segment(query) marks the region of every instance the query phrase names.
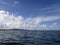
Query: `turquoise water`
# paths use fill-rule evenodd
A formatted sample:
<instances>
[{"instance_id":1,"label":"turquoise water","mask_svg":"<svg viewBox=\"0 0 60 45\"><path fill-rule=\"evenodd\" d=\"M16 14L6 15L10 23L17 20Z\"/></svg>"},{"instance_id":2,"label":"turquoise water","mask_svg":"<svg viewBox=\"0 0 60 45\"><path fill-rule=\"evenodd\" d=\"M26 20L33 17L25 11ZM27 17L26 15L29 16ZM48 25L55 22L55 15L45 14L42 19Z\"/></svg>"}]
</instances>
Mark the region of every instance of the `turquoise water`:
<instances>
[{"instance_id":1,"label":"turquoise water","mask_svg":"<svg viewBox=\"0 0 60 45\"><path fill-rule=\"evenodd\" d=\"M46 31L42 30L0 30L0 45L60 45L60 30L44 30Z\"/></svg>"}]
</instances>

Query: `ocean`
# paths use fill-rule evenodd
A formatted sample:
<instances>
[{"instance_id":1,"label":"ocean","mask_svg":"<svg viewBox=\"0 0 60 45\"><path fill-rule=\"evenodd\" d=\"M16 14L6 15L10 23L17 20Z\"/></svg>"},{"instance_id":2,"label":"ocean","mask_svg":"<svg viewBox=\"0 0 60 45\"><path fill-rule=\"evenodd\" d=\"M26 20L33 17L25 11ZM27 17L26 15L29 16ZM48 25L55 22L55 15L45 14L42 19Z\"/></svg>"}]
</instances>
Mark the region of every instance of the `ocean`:
<instances>
[{"instance_id":1,"label":"ocean","mask_svg":"<svg viewBox=\"0 0 60 45\"><path fill-rule=\"evenodd\" d=\"M19 29L21 30L17 29L2 29L4 30L0 29L0 45L60 45L60 30L23 30Z\"/></svg>"}]
</instances>

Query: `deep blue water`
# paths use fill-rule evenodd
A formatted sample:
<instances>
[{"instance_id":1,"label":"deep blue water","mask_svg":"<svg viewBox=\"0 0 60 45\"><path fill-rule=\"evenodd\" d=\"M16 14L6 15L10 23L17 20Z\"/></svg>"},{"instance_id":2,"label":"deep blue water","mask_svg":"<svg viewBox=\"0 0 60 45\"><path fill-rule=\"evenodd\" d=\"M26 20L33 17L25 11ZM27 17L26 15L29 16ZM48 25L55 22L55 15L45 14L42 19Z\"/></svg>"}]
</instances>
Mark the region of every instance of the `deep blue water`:
<instances>
[{"instance_id":1,"label":"deep blue water","mask_svg":"<svg viewBox=\"0 0 60 45\"><path fill-rule=\"evenodd\" d=\"M0 30L0 45L60 45L60 30Z\"/></svg>"}]
</instances>

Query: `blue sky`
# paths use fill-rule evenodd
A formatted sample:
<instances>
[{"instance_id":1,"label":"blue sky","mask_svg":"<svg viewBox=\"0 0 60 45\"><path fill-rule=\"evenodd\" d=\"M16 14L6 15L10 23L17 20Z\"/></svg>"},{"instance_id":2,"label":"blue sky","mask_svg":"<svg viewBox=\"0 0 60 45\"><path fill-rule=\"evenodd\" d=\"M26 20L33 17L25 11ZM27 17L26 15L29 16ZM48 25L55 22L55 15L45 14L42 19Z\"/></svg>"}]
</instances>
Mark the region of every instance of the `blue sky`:
<instances>
[{"instance_id":1,"label":"blue sky","mask_svg":"<svg viewBox=\"0 0 60 45\"><path fill-rule=\"evenodd\" d=\"M6 10L12 12L12 13L16 13L23 16L28 16L29 18L29 16L33 17L38 16L43 16L41 15L45 16L49 16L58 14L59 16L60 10L59 11L60 7L59 4L60 6L60 0L1 0L0 3L0 9Z\"/></svg>"},{"instance_id":2,"label":"blue sky","mask_svg":"<svg viewBox=\"0 0 60 45\"><path fill-rule=\"evenodd\" d=\"M14 14L14 18L16 16L16 19L17 17L22 16L25 19L25 22L24 22L25 25L26 20L28 20L29 22L26 23L29 23L32 22L32 23L35 23L33 22L35 20L35 22L38 20L39 23L38 24L36 24L36 27L37 27L36 29L38 28L38 29L41 29L41 28L38 28L37 26L38 26L38 24L39 24L39 27L41 26L42 27L42 26L47 26L48 29L50 29L50 26L54 24L57 26L54 28L53 29L60 30L60 28L59 28L60 26L59 25L60 25L60 0L0 0L0 10L3 10L2 12L8 12L10 16L11 14ZM28 24L30 29L33 29L31 28L30 24ZM42 29L45 29L45 28L42 28ZM42 20L41 22L40 20ZM31 24L33 26L33 24ZM36 18L36 21L35 18ZM51 30L52 30L52 27ZM49 19L47 20L47 19ZM0 12L1 12L1 11ZM34 19L34 20L33 20ZM32 21L31 21L32 20ZM27 28L28 29L28 28Z\"/></svg>"}]
</instances>

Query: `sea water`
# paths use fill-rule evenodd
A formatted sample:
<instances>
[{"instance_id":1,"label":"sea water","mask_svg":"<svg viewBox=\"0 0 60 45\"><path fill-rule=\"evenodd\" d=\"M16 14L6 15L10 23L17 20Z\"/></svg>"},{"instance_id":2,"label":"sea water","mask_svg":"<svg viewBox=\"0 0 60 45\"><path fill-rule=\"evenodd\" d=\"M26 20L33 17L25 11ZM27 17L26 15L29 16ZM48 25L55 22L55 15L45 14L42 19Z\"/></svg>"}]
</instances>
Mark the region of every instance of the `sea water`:
<instances>
[{"instance_id":1,"label":"sea water","mask_svg":"<svg viewBox=\"0 0 60 45\"><path fill-rule=\"evenodd\" d=\"M14 29L10 30L11 29L7 30L6 29L4 30L1 29L0 32L0 45L60 45L60 30L20 30L16 29L18 30L12 30Z\"/></svg>"}]
</instances>

